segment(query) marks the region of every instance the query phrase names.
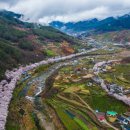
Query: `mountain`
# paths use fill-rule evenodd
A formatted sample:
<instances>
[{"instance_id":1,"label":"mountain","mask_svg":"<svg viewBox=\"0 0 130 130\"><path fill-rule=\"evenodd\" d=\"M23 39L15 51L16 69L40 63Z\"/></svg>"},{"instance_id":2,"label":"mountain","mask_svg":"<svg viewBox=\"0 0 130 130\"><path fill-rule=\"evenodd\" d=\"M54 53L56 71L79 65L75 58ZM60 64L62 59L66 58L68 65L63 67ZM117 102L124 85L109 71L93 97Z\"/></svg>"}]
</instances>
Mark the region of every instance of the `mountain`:
<instances>
[{"instance_id":1,"label":"mountain","mask_svg":"<svg viewBox=\"0 0 130 130\"><path fill-rule=\"evenodd\" d=\"M63 23L61 22L55 21L49 24L52 26L62 31L72 35L80 34L85 33L85 35L97 34L102 33L114 31L118 31L130 29L130 15L128 14L126 14L126 15L118 17L114 18L116 17L109 17L105 19L101 20L95 19L97 18L93 19L84 21L74 22L76 23L71 22L67 23Z\"/></svg>"},{"instance_id":2,"label":"mountain","mask_svg":"<svg viewBox=\"0 0 130 130\"><path fill-rule=\"evenodd\" d=\"M60 55L65 55L70 54L75 52L75 47L78 41L73 38L49 26L44 26L37 24L24 22L19 19L21 19L23 15L4 10L1 11L0 12L0 79L3 78L5 70L8 69L13 69L11 68L16 67L21 64L23 64L21 65L27 64L41 60L42 60L47 57L55 56Z\"/></svg>"},{"instance_id":3,"label":"mountain","mask_svg":"<svg viewBox=\"0 0 130 130\"><path fill-rule=\"evenodd\" d=\"M76 35L74 34L80 33L78 34L85 32L89 29L91 29L93 25L97 22L98 22L98 19L91 19L93 20L81 21L74 23L75 22L63 23L58 21L54 21L50 23L51 26L60 30L66 33Z\"/></svg>"}]
</instances>

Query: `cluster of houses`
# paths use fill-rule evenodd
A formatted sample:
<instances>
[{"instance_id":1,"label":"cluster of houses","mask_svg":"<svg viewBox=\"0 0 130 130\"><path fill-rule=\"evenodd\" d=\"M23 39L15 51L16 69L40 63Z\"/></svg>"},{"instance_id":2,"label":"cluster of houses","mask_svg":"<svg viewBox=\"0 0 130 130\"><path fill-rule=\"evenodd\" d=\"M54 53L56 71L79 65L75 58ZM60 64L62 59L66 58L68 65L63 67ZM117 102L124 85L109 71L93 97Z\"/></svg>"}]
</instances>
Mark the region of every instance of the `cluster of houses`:
<instances>
[{"instance_id":1,"label":"cluster of houses","mask_svg":"<svg viewBox=\"0 0 130 130\"><path fill-rule=\"evenodd\" d=\"M107 84L107 89L108 89L110 93L115 94L113 93L120 95L121 96L125 95L129 95L130 94L130 90L128 89L124 89L123 87L116 84Z\"/></svg>"},{"instance_id":2,"label":"cluster of houses","mask_svg":"<svg viewBox=\"0 0 130 130\"><path fill-rule=\"evenodd\" d=\"M117 119L117 112L111 111L107 111L106 113L104 112L100 112L97 110L96 109L96 113L97 119L101 122L105 122L103 121L107 120L112 123L116 121Z\"/></svg>"},{"instance_id":3,"label":"cluster of houses","mask_svg":"<svg viewBox=\"0 0 130 130\"><path fill-rule=\"evenodd\" d=\"M107 71L103 69L107 67L105 66L109 66L113 64L113 63L117 63L120 61L118 60L111 60L109 61L103 61L95 64L93 68L94 74L97 75L93 78L94 82L95 82L101 85L102 88L107 92L108 92L108 94L114 97L119 100L123 101L125 104L130 105L130 97L126 95L130 94L130 90L127 90L123 89L123 87L116 84L107 84L101 77L100 78L98 74L101 72Z\"/></svg>"},{"instance_id":4,"label":"cluster of houses","mask_svg":"<svg viewBox=\"0 0 130 130\"><path fill-rule=\"evenodd\" d=\"M112 61L106 62L108 61L103 61L101 62L100 62L96 64L95 65L93 69L95 73L98 73L107 72L107 71L112 69L112 67L111 67L113 63L114 62L116 61Z\"/></svg>"},{"instance_id":5,"label":"cluster of houses","mask_svg":"<svg viewBox=\"0 0 130 130\"><path fill-rule=\"evenodd\" d=\"M120 62L120 60L108 60L110 61L105 61L99 62L94 65L93 70L96 74L98 73L107 72L108 70L112 70L112 67L111 66L115 63L116 64Z\"/></svg>"},{"instance_id":6,"label":"cluster of houses","mask_svg":"<svg viewBox=\"0 0 130 130\"><path fill-rule=\"evenodd\" d=\"M108 121L114 125L119 127L119 125L121 129L124 130L130 130L130 115L125 116L123 115L118 115L118 113L114 111L107 111L106 113L102 112L99 112L97 109L96 111L96 115L98 120L103 123L107 120Z\"/></svg>"},{"instance_id":7,"label":"cluster of houses","mask_svg":"<svg viewBox=\"0 0 130 130\"><path fill-rule=\"evenodd\" d=\"M88 42L87 43L87 44L93 47L97 48L101 48L102 46L101 42L98 42L97 40L90 37L89 38L85 37L82 39L85 39L81 41L84 43Z\"/></svg>"},{"instance_id":8,"label":"cluster of houses","mask_svg":"<svg viewBox=\"0 0 130 130\"><path fill-rule=\"evenodd\" d=\"M116 84L107 84L107 89L108 89L110 93L114 93L118 94L122 96L124 94L124 90L123 87Z\"/></svg>"},{"instance_id":9,"label":"cluster of houses","mask_svg":"<svg viewBox=\"0 0 130 130\"><path fill-rule=\"evenodd\" d=\"M121 96L125 95L129 95L130 93L130 89L125 89L121 86L116 84L108 84L107 87L110 92L118 94ZM112 69L108 67L109 69L106 70ZM110 66L110 61L109 64ZM107 68L107 67L106 66L106 68Z\"/></svg>"}]
</instances>

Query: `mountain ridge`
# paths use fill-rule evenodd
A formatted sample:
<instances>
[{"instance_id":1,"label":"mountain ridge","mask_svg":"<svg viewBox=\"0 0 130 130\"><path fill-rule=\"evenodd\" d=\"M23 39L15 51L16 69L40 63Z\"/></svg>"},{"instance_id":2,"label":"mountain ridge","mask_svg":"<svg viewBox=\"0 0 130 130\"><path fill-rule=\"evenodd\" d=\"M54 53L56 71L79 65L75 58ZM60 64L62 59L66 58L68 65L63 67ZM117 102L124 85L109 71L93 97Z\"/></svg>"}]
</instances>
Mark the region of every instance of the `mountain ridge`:
<instances>
[{"instance_id":1,"label":"mountain ridge","mask_svg":"<svg viewBox=\"0 0 130 130\"><path fill-rule=\"evenodd\" d=\"M124 14L126 15L115 17L109 17L102 20L99 20L95 18L90 20L81 21L73 23L74 22L64 23L58 21L54 21L50 23L50 25L62 31L71 35L79 34L84 33L86 33L86 35L90 35L91 33L93 34L97 34L106 32L117 31L128 29L130 29L130 24L129 26L130 20L130 14Z\"/></svg>"}]
</instances>

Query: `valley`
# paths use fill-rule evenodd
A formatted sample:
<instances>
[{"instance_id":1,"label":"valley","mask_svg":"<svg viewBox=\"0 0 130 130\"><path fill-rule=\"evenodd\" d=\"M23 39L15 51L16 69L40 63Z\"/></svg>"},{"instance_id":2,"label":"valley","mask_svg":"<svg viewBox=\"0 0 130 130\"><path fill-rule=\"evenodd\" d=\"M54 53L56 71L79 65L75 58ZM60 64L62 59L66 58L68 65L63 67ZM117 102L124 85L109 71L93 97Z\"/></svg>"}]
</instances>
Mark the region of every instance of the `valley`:
<instances>
[{"instance_id":1,"label":"valley","mask_svg":"<svg viewBox=\"0 0 130 130\"><path fill-rule=\"evenodd\" d=\"M48 65L42 65L33 69L26 71L18 82L13 94L13 97L9 108L9 112L6 125L6 130L24 130L22 129L29 130L65 130L63 129L72 130L119 130L123 127L126 127L117 119L121 116L126 117L129 112L130 99L129 98L129 93L125 95L125 93L120 94L121 92L112 91L108 89L108 85L116 84L122 86L124 92L129 91L129 83L127 78L123 78L117 73L125 74L126 76L129 69L129 64L125 65L121 59L124 58L120 55L120 50L117 49L116 53L114 52L104 51L94 50L87 52L88 56L84 53L78 57L72 57L71 61L70 59L57 63L50 62ZM111 80L109 74L113 75L117 75L121 77L122 81L117 76L118 82L112 76ZM118 113L113 117L107 115L108 112ZM128 69L122 69L126 66ZM29 74L30 77L26 79ZM115 121L110 121L113 119ZM125 100L128 99L128 102Z\"/></svg>"},{"instance_id":2,"label":"valley","mask_svg":"<svg viewBox=\"0 0 130 130\"><path fill-rule=\"evenodd\" d=\"M23 21L24 16L10 11L0 10L0 130L130 130L130 29L129 23L130 19L130 15L124 15L116 18L114 17L110 17L100 20L95 18L90 20L75 22L63 23L59 21L53 21L45 26L38 23L34 23Z\"/></svg>"}]
</instances>

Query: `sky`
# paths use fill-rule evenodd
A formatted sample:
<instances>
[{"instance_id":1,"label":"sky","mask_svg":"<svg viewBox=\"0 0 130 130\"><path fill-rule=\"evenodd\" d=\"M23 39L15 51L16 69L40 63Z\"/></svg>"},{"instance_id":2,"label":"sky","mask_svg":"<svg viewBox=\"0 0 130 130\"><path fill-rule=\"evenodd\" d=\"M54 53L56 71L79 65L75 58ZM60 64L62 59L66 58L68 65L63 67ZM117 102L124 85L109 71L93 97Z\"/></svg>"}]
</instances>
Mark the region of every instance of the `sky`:
<instances>
[{"instance_id":1,"label":"sky","mask_svg":"<svg viewBox=\"0 0 130 130\"><path fill-rule=\"evenodd\" d=\"M12 11L18 13L24 14L25 18L32 22L47 23L51 22L52 21L73 22L75 22L90 19L94 18L103 19L110 16L119 16L130 12L130 0L0 0L0 9L4 9Z\"/></svg>"}]
</instances>

